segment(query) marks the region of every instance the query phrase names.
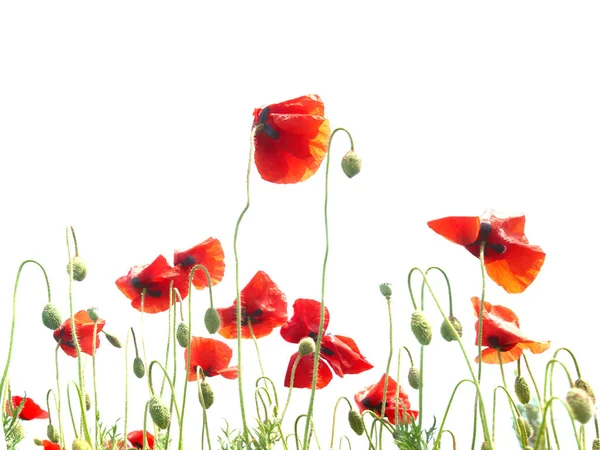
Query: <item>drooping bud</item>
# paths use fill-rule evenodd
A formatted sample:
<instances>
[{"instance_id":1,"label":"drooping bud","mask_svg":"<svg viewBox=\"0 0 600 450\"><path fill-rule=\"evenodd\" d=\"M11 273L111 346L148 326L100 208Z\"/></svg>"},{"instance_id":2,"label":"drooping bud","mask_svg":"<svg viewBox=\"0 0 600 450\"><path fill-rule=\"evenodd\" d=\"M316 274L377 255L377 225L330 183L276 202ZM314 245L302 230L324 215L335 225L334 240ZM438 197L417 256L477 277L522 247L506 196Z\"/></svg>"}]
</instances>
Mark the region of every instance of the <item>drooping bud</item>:
<instances>
[{"instance_id":1,"label":"drooping bud","mask_svg":"<svg viewBox=\"0 0 600 450\"><path fill-rule=\"evenodd\" d=\"M432 336L432 328L429 322L424 314L422 310L418 310L413 313L411 319L411 328L415 336L421 345L427 345L431 342Z\"/></svg>"},{"instance_id":2,"label":"drooping bud","mask_svg":"<svg viewBox=\"0 0 600 450\"><path fill-rule=\"evenodd\" d=\"M120 340L117 337L106 332L104 332L106 338L108 342L112 345L117 348L122 348L122 344Z\"/></svg>"},{"instance_id":3,"label":"drooping bud","mask_svg":"<svg viewBox=\"0 0 600 450\"><path fill-rule=\"evenodd\" d=\"M594 405L592 399L585 390L575 387L570 390L567 395L566 400L571 410L574 419L583 424L587 423L592 417L594 413Z\"/></svg>"},{"instance_id":4,"label":"drooping bud","mask_svg":"<svg viewBox=\"0 0 600 450\"><path fill-rule=\"evenodd\" d=\"M60 435L58 431L54 425L50 423L47 427L47 436L49 440L53 443L59 443L60 439Z\"/></svg>"},{"instance_id":5,"label":"drooping bud","mask_svg":"<svg viewBox=\"0 0 600 450\"><path fill-rule=\"evenodd\" d=\"M84 440L80 439L75 439L73 442L72 446L72 450L92 450L92 448L88 442Z\"/></svg>"},{"instance_id":6,"label":"drooping bud","mask_svg":"<svg viewBox=\"0 0 600 450\"><path fill-rule=\"evenodd\" d=\"M42 315L42 321L45 326L51 330L55 330L59 328L62 323L61 315L58 309L54 304L50 303L46 303L43 310Z\"/></svg>"},{"instance_id":7,"label":"drooping bud","mask_svg":"<svg viewBox=\"0 0 600 450\"><path fill-rule=\"evenodd\" d=\"M408 381L410 386L414 389L418 390L420 387L420 370L414 366L409 369L408 376Z\"/></svg>"},{"instance_id":8,"label":"drooping bud","mask_svg":"<svg viewBox=\"0 0 600 450\"><path fill-rule=\"evenodd\" d=\"M43 441L42 440L38 438L34 438L34 444L38 446L42 446L43 445Z\"/></svg>"},{"instance_id":9,"label":"drooping bud","mask_svg":"<svg viewBox=\"0 0 600 450\"><path fill-rule=\"evenodd\" d=\"M448 321L444 321L441 326L441 330L440 331L442 336L446 341L450 342L456 340L454 330L456 333L461 338L463 333L463 328L461 324L458 319L454 315L448 316Z\"/></svg>"},{"instance_id":10,"label":"drooping bud","mask_svg":"<svg viewBox=\"0 0 600 450\"><path fill-rule=\"evenodd\" d=\"M519 401L524 405L528 404L531 399L530 389L527 382L525 378L519 375L515 378L514 389L515 393Z\"/></svg>"},{"instance_id":11,"label":"drooping bud","mask_svg":"<svg viewBox=\"0 0 600 450\"><path fill-rule=\"evenodd\" d=\"M214 402L214 393L211 386L205 381L202 381L200 385L202 398L201 403L202 405L202 401L203 399L205 409L209 409L212 405Z\"/></svg>"},{"instance_id":12,"label":"drooping bud","mask_svg":"<svg viewBox=\"0 0 600 450\"><path fill-rule=\"evenodd\" d=\"M145 367L142 359L138 356L134 359L133 366L133 371L136 376L136 377L140 379L144 377L145 373Z\"/></svg>"},{"instance_id":13,"label":"drooping bud","mask_svg":"<svg viewBox=\"0 0 600 450\"><path fill-rule=\"evenodd\" d=\"M597 439L594 439L592 446L592 450L600 450L600 439L596 438Z\"/></svg>"},{"instance_id":14,"label":"drooping bud","mask_svg":"<svg viewBox=\"0 0 600 450\"><path fill-rule=\"evenodd\" d=\"M184 348L187 348L189 341L190 336L189 335L189 331L188 327L184 322L180 322L178 325L176 333L176 338L179 345Z\"/></svg>"},{"instance_id":15,"label":"drooping bud","mask_svg":"<svg viewBox=\"0 0 600 450\"><path fill-rule=\"evenodd\" d=\"M73 279L77 281L83 281L87 274L87 267L83 259L79 256L75 256L67 265L67 273L70 274L71 272L71 265L73 272Z\"/></svg>"},{"instance_id":16,"label":"drooping bud","mask_svg":"<svg viewBox=\"0 0 600 450\"><path fill-rule=\"evenodd\" d=\"M348 178L352 178L360 172L362 164L362 162L359 156L353 150L349 150L342 159L341 166L343 171Z\"/></svg>"},{"instance_id":17,"label":"drooping bud","mask_svg":"<svg viewBox=\"0 0 600 450\"><path fill-rule=\"evenodd\" d=\"M301 339L298 346L300 355L303 356L311 354L315 352L315 343L313 339L309 337L304 337L306 338Z\"/></svg>"},{"instance_id":18,"label":"drooping bud","mask_svg":"<svg viewBox=\"0 0 600 450\"><path fill-rule=\"evenodd\" d=\"M348 421L352 430L359 436L363 434L364 430L364 425L361 414L357 410L351 409L348 414Z\"/></svg>"},{"instance_id":19,"label":"drooping bud","mask_svg":"<svg viewBox=\"0 0 600 450\"><path fill-rule=\"evenodd\" d=\"M89 394L86 393L85 396L85 407L86 411L89 411L91 408L91 399L89 395Z\"/></svg>"},{"instance_id":20,"label":"drooping bud","mask_svg":"<svg viewBox=\"0 0 600 450\"><path fill-rule=\"evenodd\" d=\"M87 309L87 312L91 320L95 322L99 320L98 310L96 307L92 307Z\"/></svg>"},{"instance_id":21,"label":"drooping bud","mask_svg":"<svg viewBox=\"0 0 600 450\"><path fill-rule=\"evenodd\" d=\"M575 381L575 387L582 389L589 395L595 405L596 399L595 394L590 384L586 381L580 378Z\"/></svg>"},{"instance_id":22,"label":"drooping bud","mask_svg":"<svg viewBox=\"0 0 600 450\"><path fill-rule=\"evenodd\" d=\"M170 415L169 410L158 397L154 396L150 399L148 407L151 418L158 428L165 429L169 426L171 418Z\"/></svg>"},{"instance_id":23,"label":"drooping bud","mask_svg":"<svg viewBox=\"0 0 600 450\"><path fill-rule=\"evenodd\" d=\"M212 307L209 307L206 312L204 318L205 325L207 330L211 334L215 334L219 330L221 323L219 315L216 309Z\"/></svg>"},{"instance_id":24,"label":"drooping bud","mask_svg":"<svg viewBox=\"0 0 600 450\"><path fill-rule=\"evenodd\" d=\"M526 440L533 436L534 432L534 430L530 423L524 418L520 415L517 420L518 428L519 431L520 429L520 434L524 436L525 436Z\"/></svg>"},{"instance_id":25,"label":"drooping bud","mask_svg":"<svg viewBox=\"0 0 600 450\"><path fill-rule=\"evenodd\" d=\"M383 283L379 285L379 288L382 295L387 298L392 296L392 292L391 285L390 283Z\"/></svg>"},{"instance_id":26,"label":"drooping bud","mask_svg":"<svg viewBox=\"0 0 600 450\"><path fill-rule=\"evenodd\" d=\"M494 449L493 445L486 441L485 441L482 443L481 450L494 450Z\"/></svg>"}]
</instances>

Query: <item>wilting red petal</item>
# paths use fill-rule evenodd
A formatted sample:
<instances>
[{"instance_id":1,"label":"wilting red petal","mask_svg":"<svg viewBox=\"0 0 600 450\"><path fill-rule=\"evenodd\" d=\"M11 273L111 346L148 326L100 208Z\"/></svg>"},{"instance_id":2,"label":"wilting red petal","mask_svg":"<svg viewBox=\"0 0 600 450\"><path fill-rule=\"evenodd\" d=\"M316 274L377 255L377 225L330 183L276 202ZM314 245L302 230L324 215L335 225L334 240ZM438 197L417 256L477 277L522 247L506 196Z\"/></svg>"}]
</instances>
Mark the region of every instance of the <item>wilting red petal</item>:
<instances>
[{"instance_id":1,"label":"wilting red petal","mask_svg":"<svg viewBox=\"0 0 600 450\"><path fill-rule=\"evenodd\" d=\"M47 440L43 440L41 444L43 449L46 450L61 450L61 448L59 444L57 443L52 443L52 442Z\"/></svg>"},{"instance_id":2,"label":"wilting red petal","mask_svg":"<svg viewBox=\"0 0 600 450\"><path fill-rule=\"evenodd\" d=\"M281 327L280 333L284 340L293 343L299 343L302 338L307 337L314 337L318 336L320 317L320 312L321 304L317 301L309 299L297 299L293 305L294 313L291 319ZM329 312L325 306L324 315L324 324L323 333L327 329L329 321Z\"/></svg>"},{"instance_id":3,"label":"wilting red petal","mask_svg":"<svg viewBox=\"0 0 600 450\"><path fill-rule=\"evenodd\" d=\"M535 280L545 260L545 254L539 247L526 244L514 244L506 247L506 254L503 259L487 260L485 262L486 271L492 280L502 287L509 293L521 293Z\"/></svg>"},{"instance_id":4,"label":"wilting red petal","mask_svg":"<svg viewBox=\"0 0 600 450\"><path fill-rule=\"evenodd\" d=\"M86 310L82 310L74 314L75 325L81 352L88 354L92 356L93 351L94 322L89 316ZM68 355L72 357L77 357L77 353L72 333L71 319L67 318L59 328L54 331L53 335L55 339L59 344L62 350ZM98 319L96 327L96 350L100 347L100 341L99 334L102 330L105 324L105 319Z\"/></svg>"},{"instance_id":5,"label":"wilting red petal","mask_svg":"<svg viewBox=\"0 0 600 450\"><path fill-rule=\"evenodd\" d=\"M188 250L182 251L176 251L174 255L174 265L182 268L180 276L184 278L187 284L191 271L195 264L200 264L206 268L210 276L210 280L213 287L221 281L224 275L225 266L224 261L224 254L222 246L219 240L211 237ZM208 286L208 282L205 272L199 268L194 271L193 284L197 289L203 289Z\"/></svg>"},{"instance_id":6,"label":"wilting red petal","mask_svg":"<svg viewBox=\"0 0 600 450\"><path fill-rule=\"evenodd\" d=\"M479 217L465 217L456 216L452 217L447 217L440 219L429 221L428 226L437 233L454 243L465 246L474 243L478 237L480 229L480 221Z\"/></svg>"},{"instance_id":7,"label":"wilting red petal","mask_svg":"<svg viewBox=\"0 0 600 450\"><path fill-rule=\"evenodd\" d=\"M144 435L143 430L131 431L133 432L128 433L127 438L129 442L132 447L138 449L142 449L144 444ZM153 435L147 431L146 434L146 440L149 448L152 450L154 449L154 440L155 440Z\"/></svg>"},{"instance_id":8,"label":"wilting red petal","mask_svg":"<svg viewBox=\"0 0 600 450\"><path fill-rule=\"evenodd\" d=\"M327 335L322 338L321 356L331 367L337 376L343 377L346 374L357 374L373 368L372 364L368 362L360 352L354 341L349 337L334 335Z\"/></svg>"},{"instance_id":9,"label":"wilting red petal","mask_svg":"<svg viewBox=\"0 0 600 450\"><path fill-rule=\"evenodd\" d=\"M230 379L237 378L237 367L228 367L232 357L232 349L225 343L211 338L195 337L191 337L190 350L191 348L190 365L188 376L188 381L197 381L196 369L200 367L205 376L210 377L220 375ZM184 359L186 365L187 363L188 349L184 350Z\"/></svg>"},{"instance_id":10,"label":"wilting red petal","mask_svg":"<svg viewBox=\"0 0 600 450\"><path fill-rule=\"evenodd\" d=\"M314 354L302 356L296 368L293 384L293 388L312 388L313 373L314 365ZM319 359L317 375L316 389L321 389L325 387L331 382L333 375L331 371L324 361ZM284 386L290 388L292 368L299 353L297 351L290 359L285 377Z\"/></svg>"},{"instance_id":11,"label":"wilting red petal","mask_svg":"<svg viewBox=\"0 0 600 450\"><path fill-rule=\"evenodd\" d=\"M23 420L41 419L45 419L49 417L48 413L35 403L31 398L27 397L24 404L23 408L19 414L18 417ZM18 409L23 401L23 397L17 396L13 396L11 399L12 405L14 410L18 410ZM8 406L8 400L6 406L6 410L8 415L12 417L12 410Z\"/></svg>"},{"instance_id":12,"label":"wilting red petal","mask_svg":"<svg viewBox=\"0 0 600 450\"><path fill-rule=\"evenodd\" d=\"M388 377L387 389L385 392L386 405L385 414L389 421L393 424L395 423L395 413L396 407L398 407L400 422L409 423L411 417L416 419L418 412L410 409L410 403L407 395L400 386L397 399L396 396L397 384L393 378ZM383 374L381 379L376 383L366 387L355 394L354 399L360 412L367 410L373 411L380 418L384 395L385 374Z\"/></svg>"}]
</instances>

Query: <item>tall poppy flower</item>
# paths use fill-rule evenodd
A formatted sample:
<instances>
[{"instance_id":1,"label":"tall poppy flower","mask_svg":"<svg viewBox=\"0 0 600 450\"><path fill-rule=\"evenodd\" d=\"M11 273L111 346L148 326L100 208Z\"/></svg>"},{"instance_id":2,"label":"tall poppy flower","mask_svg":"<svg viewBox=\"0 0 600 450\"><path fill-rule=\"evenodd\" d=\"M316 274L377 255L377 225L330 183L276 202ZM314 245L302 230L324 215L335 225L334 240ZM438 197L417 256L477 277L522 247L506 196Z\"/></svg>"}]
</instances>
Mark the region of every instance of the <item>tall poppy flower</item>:
<instances>
[{"instance_id":1,"label":"tall poppy flower","mask_svg":"<svg viewBox=\"0 0 600 450\"><path fill-rule=\"evenodd\" d=\"M223 248L219 240L211 237L188 250L182 251L175 251L174 256L174 265L180 267L180 276L189 284L189 276L193 267L198 264L203 265L207 270L210 276L211 285L213 286L219 283L223 279L225 269ZM193 284L197 289L203 289L208 286L208 282L205 272L198 268L194 273Z\"/></svg>"},{"instance_id":2,"label":"tall poppy flower","mask_svg":"<svg viewBox=\"0 0 600 450\"><path fill-rule=\"evenodd\" d=\"M255 129L254 139L256 167L264 180L274 183L283 184L302 182L312 176L318 169L327 151L330 135L330 129L328 120L324 118L324 104L317 95L306 95L279 103L255 109L253 125Z\"/></svg>"},{"instance_id":3,"label":"tall poppy flower","mask_svg":"<svg viewBox=\"0 0 600 450\"><path fill-rule=\"evenodd\" d=\"M511 309L498 305L492 305L488 302L484 302L482 334L482 346L489 347L482 350L482 361L485 363L497 364L500 362L498 356L498 350L500 350L500 357L503 364L519 359L524 349L528 349L533 353L538 354L543 352L550 347L550 341L536 341L526 338L521 331L517 315ZM472 302L477 319L480 313L480 299L476 297L472 297ZM475 343L478 344L479 334L479 320L477 320L475 327L477 335Z\"/></svg>"},{"instance_id":4,"label":"tall poppy flower","mask_svg":"<svg viewBox=\"0 0 600 450\"><path fill-rule=\"evenodd\" d=\"M182 299L188 296L188 281L180 277L180 267L171 267L164 256L160 255L152 263L142 266L136 266L132 267L127 275L123 276L116 280L116 284L119 289L127 298L131 300L131 305L140 312L142 309L142 293L145 287L144 307L143 311L146 313L156 313L168 310L170 306L170 291L171 281L173 281L173 286L178 289Z\"/></svg>"},{"instance_id":5,"label":"tall poppy flower","mask_svg":"<svg viewBox=\"0 0 600 450\"><path fill-rule=\"evenodd\" d=\"M370 369L374 366L369 363L361 353L356 344L351 338L337 335L323 335L319 357L316 387L320 389L328 385L332 378L332 371L341 378L346 374L356 374ZM290 320L283 325L280 331L282 337L287 341L293 343L299 343L302 338L309 337L316 341L319 329L320 311L320 303L310 299L297 299L293 304L294 314ZM314 353L301 358L296 369L293 386L295 388L311 388L314 363ZM291 373L298 351L290 358L284 382L286 387L290 387ZM329 312L325 307L324 324L324 332L326 331L329 321Z\"/></svg>"},{"instance_id":6,"label":"tall poppy flower","mask_svg":"<svg viewBox=\"0 0 600 450\"><path fill-rule=\"evenodd\" d=\"M396 407L398 410L398 416L401 423L409 423L418 416L418 411L411 410L411 408L408 396L400 386L397 398L396 395L397 384L395 380L388 376L388 380L387 389L384 394L385 373L380 380L376 383L366 387L355 394L354 399L361 413L366 410L373 411L379 418L380 416L384 397L386 399L385 416L392 424L395 424L396 412Z\"/></svg>"},{"instance_id":7,"label":"tall poppy flower","mask_svg":"<svg viewBox=\"0 0 600 450\"><path fill-rule=\"evenodd\" d=\"M87 311L82 310L74 314L76 332L81 352L91 355L93 355L94 322L90 317ZM77 357L77 353L73 337L71 324L71 320L69 317L61 326L54 331L53 335L55 339L66 354L72 357ZM96 329L96 349L100 347L99 333L104 327L105 323L104 319L98 319Z\"/></svg>"},{"instance_id":8,"label":"tall poppy flower","mask_svg":"<svg viewBox=\"0 0 600 450\"><path fill-rule=\"evenodd\" d=\"M530 244L524 233L525 221L525 216L498 217L494 211L489 211L480 217L448 217L428 222L428 226L437 233L454 243L464 246L470 253L479 258L481 242L485 242L484 263L487 272L491 279L510 293L519 293L524 291L536 278L545 260L545 254L540 247Z\"/></svg>"},{"instance_id":9,"label":"tall poppy flower","mask_svg":"<svg viewBox=\"0 0 600 450\"><path fill-rule=\"evenodd\" d=\"M48 412L44 410L31 399L28 396L25 400L22 410L18 413L18 417L23 420L41 419L45 419L49 417ZM20 396L12 396L11 400L10 400L13 408L9 407L8 399L6 405L6 410L9 416L13 417L13 411L18 411L24 398Z\"/></svg>"},{"instance_id":10,"label":"tall poppy flower","mask_svg":"<svg viewBox=\"0 0 600 450\"><path fill-rule=\"evenodd\" d=\"M241 321L242 338L248 339L252 337L249 325L250 323L255 339L269 335L273 329L282 325L287 321L287 304L285 295L264 271L258 271L240 293L240 299L242 316ZM225 338L237 338L236 304L235 300L232 306L224 308L216 308L222 322L219 332Z\"/></svg>"},{"instance_id":11,"label":"tall poppy flower","mask_svg":"<svg viewBox=\"0 0 600 450\"><path fill-rule=\"evenodd\" d=\"M190 348L191 352L188 376L188 381L197 381L197 368L200 368L206 377L212 377L217 375L221 375L225 378L230 379L235 379L238 375L238 366L228 367L232 357L232 349L225 343L211 338L195 337L191 337ZM187 364L188 352L185 348L184 355L185 364Z\"/></svg>"},{"instance_id":12,"label":"tall poppy flower","mask_svg":"<svg viewBox=\"0 0 600 450\"><path fill-rule=\"evenodd\" d=\"M144 434L142 430L131 431L127 436L127 439L132 447L136 449L143 449L144 438ZM155 439L153 435L146 430L146 439L149 449L152 450L154 449L154 443Z\"/></svg>"}]
</instances>

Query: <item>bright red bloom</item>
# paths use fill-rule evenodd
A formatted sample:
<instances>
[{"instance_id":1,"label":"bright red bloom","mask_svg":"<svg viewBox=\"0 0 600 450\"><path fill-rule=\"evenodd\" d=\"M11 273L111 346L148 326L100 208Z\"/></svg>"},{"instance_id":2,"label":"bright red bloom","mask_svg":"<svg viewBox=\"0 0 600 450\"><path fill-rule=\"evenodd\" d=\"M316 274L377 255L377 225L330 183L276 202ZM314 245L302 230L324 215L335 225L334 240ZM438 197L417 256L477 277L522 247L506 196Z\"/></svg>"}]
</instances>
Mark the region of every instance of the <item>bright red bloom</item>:
<instances>
[{"instance_id":1,"label":"bright red bloom","mask_svg":"<svg viewBox=\"0 0 600 450\"><path fill-rule=\"evenodd\" d=\"M223 248L219 240L211 237L199 244L186 251L176 251L174 254L174 262L175 266L179 266L181 270L180 276L189 284L189 276L194 265L199 264L203 265L207 270L210 276L211 285L214 286L220 282L223 278L225 269ZM194 272L193 285L198 289L203 289L208 286L208 283L205 272L199 268Z\"/></svg>"},{"instance_id":2,"label":"bright red bloom","mask_svg":"<svg viewBox=\"0 0 600 450\"><path fill-rule=\"evenodd\" d=\"M221 375L228 379L235 379L238 375L238 366L228 367L232 357L232 349L225 343L211 338L195 337L191 337L190 350L191 348L190 366L188 376L188 381L197 381L197 375L196 371L199 366L206 377L212 377L217 375ZM185 365L187 363L188 349L185 349L184 354Z\"/></svg>"},{"instance_id":3,"label":"bright red bloom","mask_svg":"<svg viewBox=\"0 0 600 450\"><path fill-rule=\"evenodd\" d=\"M254 139L256 166L262 178L267 181L280 184L297 183L305 180L312 176L318 169L327 151L330 137L330 129L328 120L324 118L324 104L317 95L307 95L254 110L254 116L253 127L257 127Z\"/></svg>"},{"instance_id":4,"label":"bright red bloom","mask_svg":"<svg viewBox=\"0 0 600 450\"><path fill-rule=\"evenodd\" d=\"M61 450L61 448L59 444L57 443L52 443L52 442L47 440L43 440L41 444L44 450Z\"/></svg>"},{"instance_id":5,"label":"bright red bloom","mask_svg":"<svg viewBox=\"0 0 600 450\"><path fill-rule=\"evenodd\" d=\"M180 277L180 267L171 267L163 256L159 255L151 264L143 266L138 266L132 267L127 275L119 278L116 282L117 287L126 297L132 301L132 306L139 311L143 310L141 309L142 292L145 287L146 293L144 299L144 313L156 313L168 310L170 306L170 291L171 281L175 282L172 287L177 288L182 298L188 297L188 280Z\"/></svg>"},{"instance_id":6,"label":"bright red bloom","mask_svg":"<svg viewBox=\"0 0 600 450\"><path fill-rule=\"evenodd\" d=\"M533 282L540 270L545 260L545 254L540 247L530 244L524 233L525 221L525 216L498 217L492 210L479 217L448 217L428 222L429 227L439 234L452 242L464 246L470 253L479 258L481 241L485 241L484 263L488 276L509 293L521 293Z\"/></svg>"},{"instance_id":7,"label":"bright red bloom","mask_svg":"<svg viewBox=\"0 0 600 450\"><path fill-rule=\"evenodd\" d=\"M398 408L398 416L401 423L409 423L418 416L418 411L411 410L410 402L407 395L400 386L397 398L396 395L397 383L392 378L388 376L388 380L387 389L385 395L386 402L385 415L390 422L395 425L396 407ZM385 373L378 383L366 387L355 394L354 399L361 413L366 410L372 411L380 418L384 394Z\"/></svg>"},{"instance_id":8,"label":"bright red bloom","mask_svg":"<svg viewBox=\"0 0 600 450\"><path fill-rule=\"evenodd\" d=\"M255 339L269 335L273 329L284 324L287 319L287 302L284 294L265 272L259 270L246 286L240 293L240 297L242 316L241 322L242 338L248 339L252 337L248 326L250 322ZM219 332L225 338L237 338L236 305L235 299L233 305L226 308L217 308L221 321Z\"/></svg>"},{"instance_id":9,"label":"bright red bloom","mask_svg":"<svg viewBox=\"0 0 600 450\"><path fill-rule=\"evenodd\" d=\"M41 419L45 419L49 417L48 413L35 403L31 398L27 397L24 404L23 408L18 415L19 418L23 420ZM8 401L6 403L6 410L8 415L12 417L13 413L13 410L17 411L23 401L23 397L17 396L12 396L11 400L12 402L12 410L9 406Z\"/></svg>"},{"instance_id":10,"label":"bright red bloom","mask_svg":"<svg viewBox=\"0 0 600 450\"><path fill-rule=\"evenodd\" d=\"M144 435L143 430L131 431L133 432L128 433L127 438L131 446L136 449L143 449ZM154 449L154 436L146 430L146 438L149 449L152 450Z\"/></svg>"},{"instance_id":11,"label":"bright red bloom","mask_svg":"<svg viewBox=\"0 0 600 450\"><path fill-rule=\"evenodd\" d=\"M93 355L94 322L85 309L74 314L75 325L81 352L91 355ZM55 339L66 354L72 357L77 357L77 352L73 338L70 317L68 317L59 328L54 331L53 335ZM96 349L100 347L100 343L99 334L102 330L105 324L105 319L98 319L96 329Z\"/></svg>"},{"instance_id":12,"label":"bright red bloom","mask_svg":"<svg viewBox=\"0 0 600 450\"><path fill-rule=\"evenodd\" d=\"M498 305L492 305L488 302L484 302L482 336L482 346L490 347L482 350L482 361L485 363L497 364L500 362L498 356L499 349L503 364L519 359L524 349L528 349L533 353L538 354L543 352L550 347L550 341L534 341L526 338L521 332L518 318L514 312L508 308ZM479 318L480 310L480 299L476 297L472 297L472 302L475 312L476 317ZM476 321L475 328L477 335L475 342L476 345L478 341L479 320Z\"/></svg>"},{"instance_id":13,"label":"bright red bloom","mask_svg":"<svg viewBox=\"0 0 600 450\"><path fill-rule=\"evenodd\" d=\"M336 335L323 335L318 368L316 388L320 389L328 385L332 378L331 368L335 374L342 377L346 374L356 374L370 369L374 366L369 363L361 353L354 341L348 337ZM298 299L293 303L294 314L290 320L282 326L280 333L285 340L292 343L299 343L304 337L310 337L316 341L319 329L320 303L310 299ZM311 388L314 360L314 354L303 356L299 362L295 374L293 388ZM292 368L298 353L294 353L289 361L284 383L286 387L290 386ZM329 312L325 307L324 324L324 332L326 331L329 321Z\"/></svg>"}]
</instances>

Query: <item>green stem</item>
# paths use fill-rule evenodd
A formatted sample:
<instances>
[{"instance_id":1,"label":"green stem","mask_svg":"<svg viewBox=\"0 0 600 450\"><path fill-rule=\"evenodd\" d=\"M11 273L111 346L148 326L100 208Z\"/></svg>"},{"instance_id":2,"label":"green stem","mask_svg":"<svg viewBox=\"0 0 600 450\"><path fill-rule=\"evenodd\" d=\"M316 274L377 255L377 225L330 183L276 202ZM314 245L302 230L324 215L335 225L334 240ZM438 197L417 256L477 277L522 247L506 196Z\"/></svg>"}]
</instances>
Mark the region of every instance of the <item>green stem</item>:
<instances>
[{"instance_id":1,"label":"green stem","mask_svg":"<svg viewBox=\"0 0 600 450\"><path fill-rule=\"evenodd\" d=\"M386 298L388 313L389 341L388 342L389 346L389 350L385 374L383 390L383 395L381 411L381 418L385 418L385 413L387 398L387 394L388 380L391 363L393 356L393 323L392 316L391 297L386 295ZM381 450L382 446L383 426L384 425L380 425L379 434L379 447Z\"/></svg>"},{"instance_id":2,"label":"green stem","mask_svg":"<svg viewBox=\"0 0 600 450\"><path fill-rule=\"evenodd\" d=\"M92 341L92 374L93 378L94 400L94 413L95 411L94 420L95 424L94 431L94 439L95 437L93 448L97 449L98 441L98 431L99 425L98 421L99 415L98 406L97 383L96 361L97 329L97 321L94 321L94 327Z\"/></svg>"},{"instance_id":3,"label":"green stem","mask_svg":"<svg viewBox=\"0 0 600 450\"><path fill-rule=\"evenodd\" d=\"M128 392L129 394L128 385L129 385L128 380L129 368L128 355L130 338L133 332L133 328L130 328L128 331L125 344L125 400L124 423L124 432L123 430L124 441L128 440L127 439L128 415ZM136 352L137 355L137 349Z\"/></svg>"},{"instance_id":4,"label":"green stem","mask_svg":"<svg viewBox=\"0 0 600 450\"><path fill-rule=\"evenodd\" d=\"M261 378L265 379L265 375L263 367L259 349L258 343L253 331L251 323L251 319L248 319L248 326L249 332L254 344L261 374Z\"/></svg>"},{"instance_id":5,"label":"green stem","mask_svg":"<svg viewBox=\"0 0 600 450\"><path fill-rule=\"evenodd\" d=\"M551 409L551 404L555 401L560 402L565 408L569 414L573 430L578 446L578 450L584 450L579 441L576 426L573 418L571 415L570 409L564 400L560 398L556 397L550 397L547 401L545 406L543 410L542 422L540 426L540 430L543 430L546 425L547 414L549 409ZM536 440L534 447L536 449L540 448L541 440L541 436L545 433L539 433Z\"/></svg>"},{"instance_id":6,"label":"green stem","mask_svg":"<svg viewBox=\"0 0 600 450\"><path fill-rule=\"evenodd\" d=\"M197 367L196 372L197 376L196 381L197 383L198 395L201 405L203 413L203 430L202 435L206 430L206 436L209 450L211 450L211 446L206 408L203 393L202 395L201 382L200 367ZM202 436L202 448L204 448L204 439ZM183 430L181 430L180 435L183 435ZM183 405L182 407L182 419L183 417ZM209 280L209 286L210 284L210 278ZM184 399L185 402L185 396Z\"/></svg>"},{"instance_id":7,"label":"green stem","mask_svg":"<svg viewBox=\"0 0 600 450\"><path fill-rule=\"evenodd\" d=\"M334 407L332 425L331 434L331 438L329 448L333 450L335 435L335 430L336 414L338 406L341 400L345 400L346 401L348 405L350 410L352 410L352 405L349 400L345 397L340 397L336 402Z\"/></svg>"},{"instance_id":8,"label":"green stem","mask_svg":"<svg viewBox=\"0 0 600 450\"><path fill-rule=\"evenodd\" d=\"M154 395L154 390L152 384L152 369L154 365L158 365L167 381L171 390L171 396L174 402L178 423L181 424L182 422L182 418L177 402L175 398L175 391L174 386L166 370L160 362L155 360L149 364L148 369L148 377L151 394ZM182 438L180 438L178 449L181 450L183 447ZM180 426L180 436L182 436L182 431Z\"/></svg>"},{"instance_id":9,"label":"green stem","mask_svg":"<svg viewBox=\"0 0 600 450\"><path fill-rule=\"evenodd\" d=\"M473 380L463 379L456 385L451 395L450 399L448 403L438 432L433 448L435 450L439 450L442 433L444 431L444 426L450 410L452 403L457 392L459 387L465 382L469 382L476 386L476 384Z\"/></svg>"},{"instance_id":10,"label":"green stem","mask_svg":"<svg viewBox=\"0 0 600 450\"><path fill-rule=\"evenodd\" d=\"M302 357L300 354L298 354L294 363L292 367L290 378L290 385L287 398L286 401L281 417L280 422L282 422L284 418L290 402L293 390L294 380L296 370L299 362ZM297 439L297 434L296 436L296 441Z\"/></svg>"}]
</instances>

